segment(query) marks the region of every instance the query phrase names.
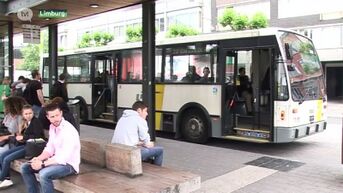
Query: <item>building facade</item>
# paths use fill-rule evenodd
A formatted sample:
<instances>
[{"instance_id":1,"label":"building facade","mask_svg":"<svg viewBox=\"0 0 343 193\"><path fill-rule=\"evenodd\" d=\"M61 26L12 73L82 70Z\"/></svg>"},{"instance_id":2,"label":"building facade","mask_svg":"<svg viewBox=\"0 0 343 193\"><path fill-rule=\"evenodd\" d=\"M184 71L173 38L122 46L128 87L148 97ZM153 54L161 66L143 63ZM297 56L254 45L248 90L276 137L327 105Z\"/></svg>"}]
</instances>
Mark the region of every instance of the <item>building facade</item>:
<instances>
[{"instance_id":1,"label":"building facade","mask_svg":"<svg viewBox=\"0 0 343 193\"><path fill-rule=\"evenodd\" d=\"M173 24L183 24L191 27L202 33L208 33L216 31L228 30L218 24L218 19L226 8L231 7L238 12L251 16L257 12L261 12L265 14L269 20L269 26L274 27L281 27L295 30L311 38L316 46L326 74L327 90L329 99L333 99L343 97L343 5L340 0L319 0L315 1L307 0L176 0L172 1L164 0L160 0L156 2L156 10L155 23L157 32L156 39L164 38L169 26ZM141 21L142 11L141 6L134 6L97 15L70 22L64 23L59 25L59 47L66 49L72 49L76 47L83 34L98 31L104 31L114 34L114 42L126 42L126 29L130 26L134 26L141 25Z\"/></svg>"}]
</instances>

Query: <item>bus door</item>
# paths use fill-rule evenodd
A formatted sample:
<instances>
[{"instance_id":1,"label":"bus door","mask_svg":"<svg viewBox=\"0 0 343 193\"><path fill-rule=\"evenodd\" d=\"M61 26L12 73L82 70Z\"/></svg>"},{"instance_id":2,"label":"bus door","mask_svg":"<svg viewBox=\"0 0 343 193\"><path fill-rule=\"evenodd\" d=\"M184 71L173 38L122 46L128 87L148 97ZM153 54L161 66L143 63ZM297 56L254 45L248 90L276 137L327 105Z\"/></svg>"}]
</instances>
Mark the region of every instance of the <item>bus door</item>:
<instances>
[{"instance_id":1,"label":"bus door","mask_svg":"<svg viewBox=\"0 0 343 193\"><path fill-rule=\"evenodd\" d=\"M271 110L271 74L271 66L272 62L270 49L247 49L243 50L231 50L226 52L225 67L225 102L226 106L224 111L225 115L225 134L247 137L261 138L269 140L271 131L271 119L273 114Z\"/></svg>"},{"instance_id":2,"label":"bus door","mask_svg":"<svg viewBox=\"0 0 343 193\"><path fill-rule=\"evenodd\" d=\"M93 56L93 60L94 72L92 84L92 105L93 111L92 118L99 121L108 122L114 122L114 117L115 113L114 109L115 101L113 93L115 93L116 83L116 67L115 65L117 62L116 56L108 53L106 54L98 54Z\"/></svg>"}]
</instances>

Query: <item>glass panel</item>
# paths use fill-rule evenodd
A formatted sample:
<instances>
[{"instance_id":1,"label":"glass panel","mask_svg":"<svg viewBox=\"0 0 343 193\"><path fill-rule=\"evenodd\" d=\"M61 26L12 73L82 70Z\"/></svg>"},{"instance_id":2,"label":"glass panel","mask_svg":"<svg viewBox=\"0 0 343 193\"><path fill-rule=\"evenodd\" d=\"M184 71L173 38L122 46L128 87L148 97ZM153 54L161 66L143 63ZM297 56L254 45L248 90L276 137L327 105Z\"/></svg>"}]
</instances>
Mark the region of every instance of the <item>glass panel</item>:
<instances>
[{"instance_id":1,"label":"glass panel","mask_svg":"<svg viewBox=\"0 0 343 193\"><path fill-rule=\"evenodd\" d=\"M58 57L58 65L57 63L58 67L57 66L58 70L58 73L57 74L59 75L63 73L65 73L64 67L65 57Z\"/></svg>"},{"instance_id":2,"label":"glass panel","mask_svg":"<svg viewBox=\"0 0 343 193\"><path fill-rule=\"evenodd\" d=\"M43 58L43 82L46 82L44 83L48 82L49 78L49 69L50 63L49 58Z\"/></svg>"},{"instance_id":3,"label":"glass panel","mask_svg":"<svg viewBox=\"0 0 343 193\"><path fill-rule=\"evenodd\" d=\"M91 63L91 56L88 54L80 54L82 55L77 55L67 56L66 62L67 66L67 71L70 76L68 80L68 82L90 82L90 75L91 67L90 69Z\"/></svg>"},{"instance_id":4,"label":"glass panel","mask_svg":"<svg viewBox=\"0 0 343 193\"><path fill-rule=\"evenodd\" d=\"M276 92L275 96L276 100L288 100L289 96L288 89L287 78L285 69L283 63L278 63L276 66L277 68L275 72L276 72L276 76L275 83Z\"/></svg>"},{"instance_id":5,"label":"glass panel","mask_svg":"<svg viewBox=\"0 0 343 193\"><path fill-rule=\"evenodd\" d=\"M130 50L128 51L123 51L122 60L121 79L122 82L137 82L142 80L142 51L140 50Z\"/></svg>"},{"instance_id":6,"label":"glass panel","mask_svg":"<svg viewBox=\"0 0 343 193\"><path fill-rule=\"evenodd\" d=\"M5 76L9 76L9 63L8 59L9 51L9 46L8 31L8 27L7 22L0 22L0 80L2 80Z\"/></svg>"},{"instance_id":7,"label":"glass panel","mask_svg":"<svg viewBox=\"0 0 343 193\"><path fill-rule=\"evenodd\" d=\"M215 44L209 44L199 43L199 44L180 47L174 48L166 48L166 62L164 78L165 82L174 82L197 83L211 83L219 81L219 77L217 75L217 48Z\"/></svg>"},{"instance_id":8,"label":"glass panel","mask_svg":"<svg viewBox=\"0 0 343 193\"><path fill-rule=\"evenodd\" d=\"M226 64L225 70L226 68L225 73L225 83L229 85L232 85L233 84L234 70L234 61L235 57L233 56L226 56L226 61L225 66Z\"/></svg>"},{"instance_id":9,"label":"glass panel","mask_svg":"<svg viewBox=\"0 0 343 193\"><path fill-rule=\"evenodd\" d=\"M318 56L311 41L305 37L292 33L285 32L281 34L281 40L284 52L287 57L286 63L291 85L292 95L293 100L298 101L319 99L324 97L325 93L324 88L324 83L323 74L320 61Z\"/></svg>"},{"instance_id":10,"label":"glass panel","mask_svg":"<svg viewBox=\"0 0 343 193\"><path fill-rule=\"evenodd\" d=\"M156 49L155 54L155 81L157 82L161 82L161 78L162 72L161 73L162 67L162 50L160 49Z\"/></svg>"}]
</instances>

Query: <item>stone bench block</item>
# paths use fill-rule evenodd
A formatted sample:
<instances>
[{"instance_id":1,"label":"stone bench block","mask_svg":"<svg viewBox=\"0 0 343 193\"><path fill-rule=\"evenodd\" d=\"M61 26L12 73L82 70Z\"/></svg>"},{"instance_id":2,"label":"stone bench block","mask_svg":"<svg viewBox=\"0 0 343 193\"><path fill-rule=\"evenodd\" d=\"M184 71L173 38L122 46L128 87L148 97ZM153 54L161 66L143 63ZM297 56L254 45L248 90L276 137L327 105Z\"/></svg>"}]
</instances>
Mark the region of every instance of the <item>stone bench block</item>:
<instances>
[{"instance_id":1,"label":"stone bench block","mask_svg":"<svg viewBox=\"0 0 343 193\"><path fill-rule=\"evenodd\" d=\"M83 163L87 163L96 165L100 167L105 167L106 165L105 154L105 150L106 142L102 141L98 139L88 138L84 138L86 139L81 139L81 162Z\"/></svg>"},{"instance_id":2,"label":"stone bench block","mask_svg":"<svg viewBox=\"0 0 343 193\"><path fill-rule=\"evenodd\" d=\"M106 145L106 168L112 171L113 171L125 174L131 177L142 175L142 168L141 153L139 148L120 144L110 144Z\"/></svg>"}]
</instances>

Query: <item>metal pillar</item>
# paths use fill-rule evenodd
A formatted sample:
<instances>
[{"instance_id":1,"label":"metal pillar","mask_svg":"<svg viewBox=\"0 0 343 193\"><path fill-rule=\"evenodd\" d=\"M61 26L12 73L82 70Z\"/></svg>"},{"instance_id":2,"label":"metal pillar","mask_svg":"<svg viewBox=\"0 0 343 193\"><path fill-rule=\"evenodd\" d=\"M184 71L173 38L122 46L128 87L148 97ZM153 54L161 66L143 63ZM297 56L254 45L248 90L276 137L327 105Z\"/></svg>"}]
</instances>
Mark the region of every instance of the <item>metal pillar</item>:
<instances>
[{"instance_id":1,"label":"metal pillar","mask_svg":"<svg viewBox=\"0 0 343 193\"><path fill-rule=\"evenodd\" d=\"M11 82L13 82L14 70L14 59L13 54L14 50L13 45L13 22L11 21L9 22L8 23L8 60L9 72L9 76L11 80Z\"/></svg>"},{"instance_id":2,"label":"metal pillar","mask_svg":"<svg viewBox=\"0 0 343 193\"><path fill-rule=\"evenodd\" d=\"M53 84L53 81L57 81L57 77L58 77L57 73L58 73L57 69L58 53L58 44L57 40L58 34L58 29L57 24L51 24L53 25L49 25L49 58L50 62L49 71L49 88L52 88ZM49 97L51 94L51 89L49 89Z\"/></svg>"},{"instance_id":3,"label":"metal pillar","mask_svg":"<svg viewBox=\"0 0 343 193\"><path fill-rule=\"evenodd\" d=\"M143 26L142 24L143 37L142 41L143 47L142 55L143 65L143 100L148 106L148 119L149 131L151 138L151 140L155 141L155 1L147 1L142 4L143 10Z\"/></svg>"}]
</instances>

